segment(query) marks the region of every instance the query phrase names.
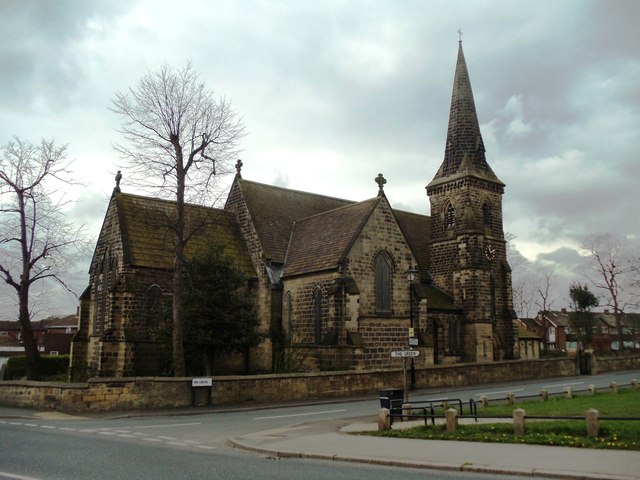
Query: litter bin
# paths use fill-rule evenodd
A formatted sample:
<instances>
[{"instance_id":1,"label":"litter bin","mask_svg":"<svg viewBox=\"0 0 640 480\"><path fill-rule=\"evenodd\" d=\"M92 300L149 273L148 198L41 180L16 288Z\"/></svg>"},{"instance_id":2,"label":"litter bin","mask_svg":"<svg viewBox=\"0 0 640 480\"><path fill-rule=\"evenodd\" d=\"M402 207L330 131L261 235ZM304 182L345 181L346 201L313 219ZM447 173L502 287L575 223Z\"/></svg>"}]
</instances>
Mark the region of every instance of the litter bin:
<instances>
[{"instance_id":1,"label":"litter bin","mask_svg":"<svg viewBox=\"0 0 640 480\"><path fill-rule=\"evenodd\" d=\"M381 408L385 408L389 409L391 414L396 415L402 415L402 407L404 396L404 390L399 388L386 388L379 391L379 396Z\"/></svg>"}]
</instances>

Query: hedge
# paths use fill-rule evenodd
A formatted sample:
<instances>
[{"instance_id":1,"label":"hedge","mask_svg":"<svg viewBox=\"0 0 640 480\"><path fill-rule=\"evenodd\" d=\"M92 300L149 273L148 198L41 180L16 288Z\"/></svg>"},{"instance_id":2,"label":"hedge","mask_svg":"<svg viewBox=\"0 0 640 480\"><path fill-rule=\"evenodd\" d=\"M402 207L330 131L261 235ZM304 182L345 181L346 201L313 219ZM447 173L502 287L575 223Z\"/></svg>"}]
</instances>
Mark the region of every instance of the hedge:
<instances>
[{"instance_id":1,"label":"hedge","mask_svg":"<svg viewBox=\"0 0 640 480\"><path fill-rule=\"evenodd\" d=\"M58 355L54 356L48 355L41 355L41 375L44 380L51 379L56 379L62 376L66 377L67 372L69 365L69 355ZM9 380L20 379L26 376L26 356L16 356L8 359L6 366L5 380Z\"/></svg>"}]
</instances>

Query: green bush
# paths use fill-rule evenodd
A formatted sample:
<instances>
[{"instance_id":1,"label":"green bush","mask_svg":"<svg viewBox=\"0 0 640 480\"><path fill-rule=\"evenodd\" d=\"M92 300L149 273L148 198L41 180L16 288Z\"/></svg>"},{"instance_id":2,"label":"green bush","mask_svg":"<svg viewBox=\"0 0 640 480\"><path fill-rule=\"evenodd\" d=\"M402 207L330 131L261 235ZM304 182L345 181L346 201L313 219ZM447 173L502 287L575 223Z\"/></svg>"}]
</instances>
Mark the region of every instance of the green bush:
<instances>
[{"instance_id":1,"label":"green bush","mask_svg":"<svg viewBox=\"0 0 640 480\"><path fill-rule=\"evenodd\" d=\"M59 356L41 355L42 380L66 380L67 370L69 366L69 355L57 355ZM6 380L20 379L26 376L26 356L17 356L9 358L6 365Z\"/></svg>"}]
</instances>

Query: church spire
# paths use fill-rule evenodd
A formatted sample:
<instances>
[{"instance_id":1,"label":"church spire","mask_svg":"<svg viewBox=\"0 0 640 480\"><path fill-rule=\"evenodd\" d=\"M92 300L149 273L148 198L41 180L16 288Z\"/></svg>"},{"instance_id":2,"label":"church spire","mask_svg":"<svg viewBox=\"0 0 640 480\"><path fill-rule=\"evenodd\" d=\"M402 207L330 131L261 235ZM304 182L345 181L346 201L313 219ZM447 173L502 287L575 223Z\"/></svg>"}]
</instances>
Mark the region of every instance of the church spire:
<instances>
[{"instance_id":1,"label":"church spire","mask_svg":"<svg viewBox=\"0 0 640 480\"><path fill-rule=\"evenodd\" d=\"M470 80L462 47L461 33L459 30L458 54L452 93L444 160L430 185L447 181L453 176L457 177L471 175L502 184L488 164L485 157L485 149L479 126Z\"/></svg>"}]
</instances>

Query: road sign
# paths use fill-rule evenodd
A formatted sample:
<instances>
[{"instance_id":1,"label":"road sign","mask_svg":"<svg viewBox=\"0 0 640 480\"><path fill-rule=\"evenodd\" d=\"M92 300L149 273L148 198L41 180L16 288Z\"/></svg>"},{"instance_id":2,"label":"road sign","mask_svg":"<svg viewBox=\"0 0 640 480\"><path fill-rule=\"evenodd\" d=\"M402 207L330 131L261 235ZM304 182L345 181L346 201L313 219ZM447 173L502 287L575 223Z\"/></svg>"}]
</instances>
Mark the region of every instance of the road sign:
<instances>
[{"instance_id":1,"label":"road sign","mask_svg":"<svg viewBox=\"0 0 640 480\"><path fill-rule=\"evenodd\" d=\"M212 378L209 378L206 377L202 378L193 378L192 381L192 387L206 387L204 386L211 387L212 385Z\"/></svg>"},{"instance_id":2,"label":"road sign","mask_svg":"<svg viewBox=\"0 0 640 480\"><path fill-rule=\"evenodd\" d=\"M391 351L391 357L394 358L414 357L418 357L420 354L419 350L400 350L396 351Z\"/></svg>"}]
</instances>

